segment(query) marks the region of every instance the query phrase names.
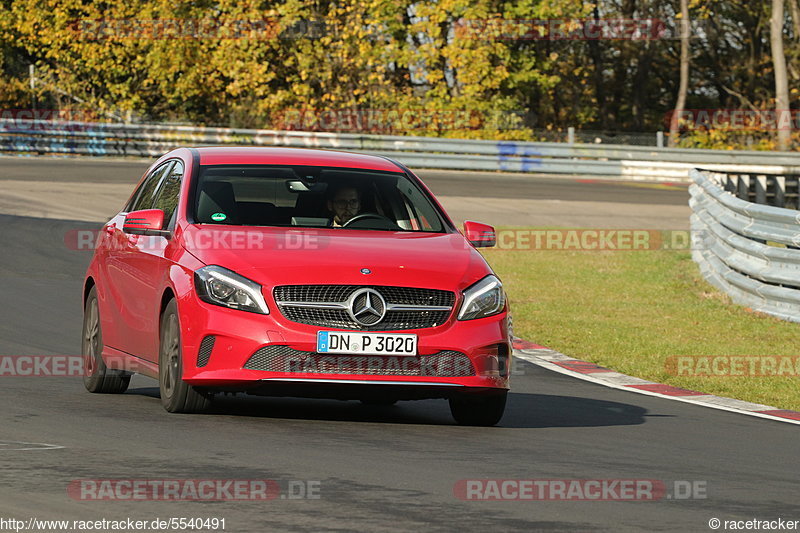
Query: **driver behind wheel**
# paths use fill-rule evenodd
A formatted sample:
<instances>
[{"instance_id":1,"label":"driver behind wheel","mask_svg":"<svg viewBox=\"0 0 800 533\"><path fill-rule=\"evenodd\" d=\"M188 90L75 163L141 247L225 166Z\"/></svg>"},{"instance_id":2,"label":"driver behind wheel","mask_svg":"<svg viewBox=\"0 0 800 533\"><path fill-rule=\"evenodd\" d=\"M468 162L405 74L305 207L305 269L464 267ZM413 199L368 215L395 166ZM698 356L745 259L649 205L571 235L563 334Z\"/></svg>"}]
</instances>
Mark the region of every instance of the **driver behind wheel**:
<instances>
[{"instance_id":1,"label":"driver behind wheel","mask_svg":"<svg viewBox=\"0 0 800 533\"><path fill-rule=\"evenodd\" d=\"M328 211L333 215L332 226L337 227L341 227L358 214L361 208L361 194L359 190L352 186L343 186L334 190L333 194L329 198L327 202Z\"/></svg>"}]
</instances>

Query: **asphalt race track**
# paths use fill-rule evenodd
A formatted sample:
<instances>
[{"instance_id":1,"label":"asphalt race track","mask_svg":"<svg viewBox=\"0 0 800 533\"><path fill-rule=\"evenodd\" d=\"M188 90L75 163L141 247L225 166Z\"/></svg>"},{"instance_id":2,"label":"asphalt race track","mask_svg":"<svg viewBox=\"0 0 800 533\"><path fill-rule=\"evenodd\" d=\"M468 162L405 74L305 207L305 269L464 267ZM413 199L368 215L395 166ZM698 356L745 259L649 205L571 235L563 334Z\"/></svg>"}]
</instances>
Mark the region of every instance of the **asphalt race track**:
<instances>
[{"instance_id":1,"label":"asphalt race track","mask_svg":"<svg viewBox=\"0 0 800 533\"><path fill-rule=\"evenodd\" d=\"M604 388L521 363L517 367L506 415L497 428L456 427L445 401L405 402L393 407L364 406L357 402L235 397L220 398L209 415L170 415L161 408L156 381L136 376L123 396L87 394L79 377L0 377L0 518L153 520L180 517L224 517L227 531L645 531L709 531L709 519L800 519L796 426ZM0 355L78 354L80 350L81 280L91 252L69 250L63 239L69 230L98 228L96 223L0 215ZM84 479L156 479L275 480L286 497L290 486L316 487L318 498L211 502L78 501L66 491L72 481ZM462 501L453 492L459 481L484 479L591 480L654 480L665 484L669 495L654 501ZM87 173L85 166L66 160L0 160L0 181L13 172L14 179L52 179L53 171L74 182L117 180L132 163L107 163L103 172ZM533 186L519 178L490 182L453 173L427 180L437 194L496 195L498 187L522 196ZM591 187L593 201L624 195L637 203L686 202L686 192L604 184ZM557 197L586 195L588 185L572 180L538 180L536 194ZM674 484L699 487L692 498L682 499Z\"/></svg>"}]
</instances>

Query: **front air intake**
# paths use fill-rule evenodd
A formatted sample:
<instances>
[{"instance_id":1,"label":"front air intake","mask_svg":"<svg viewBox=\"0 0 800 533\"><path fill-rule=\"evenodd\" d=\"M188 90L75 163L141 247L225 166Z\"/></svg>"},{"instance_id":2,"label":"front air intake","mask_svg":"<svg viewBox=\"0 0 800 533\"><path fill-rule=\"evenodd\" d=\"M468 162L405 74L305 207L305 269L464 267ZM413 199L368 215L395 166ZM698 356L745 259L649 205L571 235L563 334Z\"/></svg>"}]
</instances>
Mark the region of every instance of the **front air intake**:
<instances>
[{"instance_id":1,"label":"front air intake","mask_svg":"<svg viewBox=\"0 0 800 533\"><path fill-rule=\"evenodd\" d=\"M205 337L202 341L198 352L197 363L197 367L205 367L208 363L215 344L216 337L212 335Z\"/></svg>"}]
</instances>

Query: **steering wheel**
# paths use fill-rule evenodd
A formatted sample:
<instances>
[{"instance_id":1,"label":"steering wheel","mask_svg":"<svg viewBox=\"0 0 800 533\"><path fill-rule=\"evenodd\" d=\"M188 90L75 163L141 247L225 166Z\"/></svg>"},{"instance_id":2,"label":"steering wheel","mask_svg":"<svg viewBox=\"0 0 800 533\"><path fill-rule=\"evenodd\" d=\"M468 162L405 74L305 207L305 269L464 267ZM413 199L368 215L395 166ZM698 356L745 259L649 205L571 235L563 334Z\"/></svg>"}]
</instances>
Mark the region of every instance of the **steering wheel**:
<instances>
[{"instance_id":1,"label":"steering wheel","mask_svg":"<svg viewBox=\"0 0 800 533\"><path fill-rule=\"evenodd\" d=\"M376 213L363 213L358 215L357 215L345 222L341 227L349 227L354 223L366 220L373 220L381 222L388 223L389 229L400 228L394 221L387 217L383 215Z\"/></svg>"}]
</instances>

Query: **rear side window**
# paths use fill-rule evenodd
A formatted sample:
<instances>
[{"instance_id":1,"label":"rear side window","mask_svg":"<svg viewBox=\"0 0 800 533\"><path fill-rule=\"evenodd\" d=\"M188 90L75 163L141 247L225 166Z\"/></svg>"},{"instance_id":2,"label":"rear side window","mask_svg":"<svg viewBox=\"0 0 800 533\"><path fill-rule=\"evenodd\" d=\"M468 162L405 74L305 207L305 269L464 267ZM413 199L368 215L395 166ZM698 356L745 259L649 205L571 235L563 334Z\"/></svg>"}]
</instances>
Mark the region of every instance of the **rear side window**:
<instances>
[{"instance_id":1,"label":"rear side window","mask_svg":"<svg viewBox=\"0 0 800 533\"><path fill-rule=\"evenodd\" d=\"M147 177L140 187L136 194L135 198L129 206L128 211L134 211L151 208L154 202L156 193L161 179L167 171L172 167L174 161L168 161L157 168Z\"/></svg>"},{"instance_id":2,"label":"rear side window","mask_svg":"<svg viewBox=\"0 0 800 533\"><path fill-rule=\"evenodd\" d=\"M165 214L164 220L167 225L172 222L176 208L178 203L181 183L184 168L182 162L176 161L174 165L166 176L162 179L160 188L156 194L156 199L153 208L162 210Z\"/></svg>"}]
</instances>

